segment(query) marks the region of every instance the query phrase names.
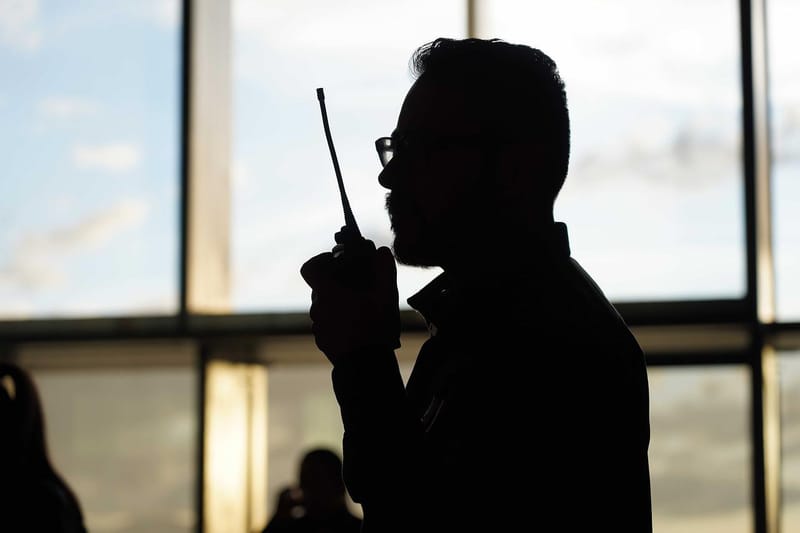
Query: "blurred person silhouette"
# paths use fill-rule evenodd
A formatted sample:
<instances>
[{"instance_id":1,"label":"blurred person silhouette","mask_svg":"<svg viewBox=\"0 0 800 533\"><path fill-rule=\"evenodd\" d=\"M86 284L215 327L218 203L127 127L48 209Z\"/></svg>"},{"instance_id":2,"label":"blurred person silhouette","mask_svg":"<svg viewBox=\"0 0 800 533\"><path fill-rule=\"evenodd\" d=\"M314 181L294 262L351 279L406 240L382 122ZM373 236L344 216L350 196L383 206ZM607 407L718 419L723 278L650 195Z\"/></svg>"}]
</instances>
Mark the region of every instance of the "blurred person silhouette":
<instances>
[{"instance_id":1,"label":"blurred person silhouette","mask_svg":"<svg viewBox=\"0 0 800 533\"><path fill-rule=\"evenodd\" d=\"M23 532L62 533L85 532L81 508L77 497L53 466L48 456L44 417L38 392L33 380L22 368L10 363L0 362L0 458L0 466L2 473L0 497L0 531L12 533Z\"/></svg>"},{"instance_id":2,"label":"blurred person silhouette","mask_svg":"<svg viewBox=\"0 0 800 533\"><path fill-rule=\"evenodd\" d=\"M316 344L333 364L332 381L344 425L344 476L350 495L362 505L364 533L399 531L603 531L649 533L652 529L649 465L649 390L644 356L628 327L591 278L572 257L565 223L554 221L553 205L567 175L570 137L566 90L554 61L538 49L498 40L440 38L419 48L411 59L416 80L405 97L394 133L375 142L384 168L377 179L388 191L386 205L394 237L392 250L363 241L314 256L301 267L301 274L312 290L310 314ZM395 259L408 266L441 266L444 272L406 301L424 317L431 335L421 348L407 383L403 382L394 352L401 344Z\"/></svg>"},{"instance_id":3,"label":"blurred person silhouette","mask_svg":"<svg viewBox=\"0 0 800 533\"><path fill-rule=\"evenodd\" d=\"M359 533L361 526L361 519L351 513L346 504L346 490L342 476L342 462L339 456L330 449L318 448L307 452L301 461L299 475L299 486L288 486L279 493L276 510L262 533Z\"/></svg>"}]
</instances>

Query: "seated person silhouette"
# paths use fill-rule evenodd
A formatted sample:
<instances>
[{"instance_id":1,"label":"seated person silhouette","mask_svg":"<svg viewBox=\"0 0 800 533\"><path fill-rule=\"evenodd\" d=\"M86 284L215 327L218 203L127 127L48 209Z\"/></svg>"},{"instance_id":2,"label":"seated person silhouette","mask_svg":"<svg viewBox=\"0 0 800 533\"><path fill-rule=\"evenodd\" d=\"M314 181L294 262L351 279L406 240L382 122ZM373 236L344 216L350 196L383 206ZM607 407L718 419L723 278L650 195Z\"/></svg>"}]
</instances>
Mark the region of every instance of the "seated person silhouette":
<instances>
[{"instance_id":1,"label":"seated person silhouette","mask_svg":"<svg viewBox=\"0 0 800 533\"><path fill-rule=\"evenodd\" d=\"M11 533L78 533L86 531L79 502L74 493L54 468L48 456L43 413L37 389L32 379L24 370L13 364L0 362L0 473L0 531Z\"/></svg>"},{"instance_id":2,"label":"seated person silhouette","mask_svg":"<svg viewBox=\"0 0 800 533\"><path fill-rule=\"evenodd\" d=\"M439 38L417 50L411 62L417 78L405 97L393 134L375 141L383 167L377 181L388 190L386 205L394 237L391 250L363 240L348 252L348 243L309 259L300 272L312 290L310 314L316 344L333 365L332 382L343 420L344 478L352 499L362 505L364 533L447 531L528 531L646 533L652 530L648 457L649 435L649 392L644 354L624 321L572 255L565 223L554 221L554 202L567 176L570 142L566 89L554 61L538 49L497 40ZM394 351L401 345L395 258L405 265L443 268L443 273L406 301L425 319L430 333L405 384Z\"/></svg>"},{"instance_id":3,"label":"seated person silhouette","mask_svg":"<svg viewBox=\"0 0 800 533\"><path fill-rule=\"evenodd\" d=\"M279 494L276 511L264 530L264 533L359 533L362 520L352 514L347 507L345 486L342 477L342 461L336 453L328 449L318 448L306 453L301 462L299 476L299 487L286 487Z\"/></svg>"}]
</instances>

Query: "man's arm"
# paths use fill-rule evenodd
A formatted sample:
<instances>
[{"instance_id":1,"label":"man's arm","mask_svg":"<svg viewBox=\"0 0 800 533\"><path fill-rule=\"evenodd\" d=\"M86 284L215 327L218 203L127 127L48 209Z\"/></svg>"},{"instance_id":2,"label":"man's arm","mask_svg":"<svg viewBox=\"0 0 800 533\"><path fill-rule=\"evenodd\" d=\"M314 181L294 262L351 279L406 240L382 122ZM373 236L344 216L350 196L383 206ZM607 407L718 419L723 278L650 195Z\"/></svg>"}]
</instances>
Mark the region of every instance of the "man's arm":
<instances>
[{"instance_id":1,"label":"man's arm","mask_svg":"<svg viewBox=\"0 0 800 533\"><path fill-rule=\"evenodd\" d=\"M405 391L395 355L391 350L374 349L350 354L333 368L332 379L344 426L344 477L352 498L364 506L366 516L372 507L391 512L388 508L397 505L412 492L418 464L422 433L419 423L406 399Z\"/></svg>"},{"instance_id":2,"label":"man's arm","mask_svg":"<svg viewBox=\"0 0 800 533\"><path fill-rule=\"evenodd\" d=\"M312 289L311 317L316 344L333 364L332 380L344 425L344 476L350 495L364 507L364 527L372 530L387 531L398 528L410 515L409 508L418 469L421 434L407 399L394 351L399 345L400 322L394 258L388 248L382 247L367 258L372 264L363 265L364 279L343 279L337 259L328 253L316 256L303 265L301 274Z\"/></svg>"}]
</instances>

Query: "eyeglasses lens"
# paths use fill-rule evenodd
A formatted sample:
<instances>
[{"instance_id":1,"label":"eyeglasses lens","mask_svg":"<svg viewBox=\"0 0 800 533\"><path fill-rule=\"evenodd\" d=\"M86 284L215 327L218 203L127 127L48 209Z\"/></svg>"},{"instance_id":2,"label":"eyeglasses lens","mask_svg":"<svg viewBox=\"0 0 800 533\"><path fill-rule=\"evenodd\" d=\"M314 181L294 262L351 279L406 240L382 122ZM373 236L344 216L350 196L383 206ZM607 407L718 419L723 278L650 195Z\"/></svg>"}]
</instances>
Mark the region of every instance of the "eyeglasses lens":
<instances>
[{"instance_id":1,"label":"eyeglasses lens","mask_svg":"<svg viewBox=\"0 0 800 533\"><path fill-rule=\"evenodd\" d=\"M389 162L392 158L395 150L393 144L392 139L388 137L384 137L376 141L376 146L381 164L385 167Z\"/></svg>"}]
</instances>

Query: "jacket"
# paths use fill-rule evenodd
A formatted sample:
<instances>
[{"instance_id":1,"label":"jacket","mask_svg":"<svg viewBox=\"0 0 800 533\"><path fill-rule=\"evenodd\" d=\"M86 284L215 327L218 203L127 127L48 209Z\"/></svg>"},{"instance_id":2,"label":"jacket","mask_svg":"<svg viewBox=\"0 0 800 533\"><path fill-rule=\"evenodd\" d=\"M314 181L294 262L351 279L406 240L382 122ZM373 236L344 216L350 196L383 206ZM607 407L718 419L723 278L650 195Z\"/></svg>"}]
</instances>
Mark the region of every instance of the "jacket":
<instances>
[{"instance_id":1,"label":"jacket","mask_svg":"<svg viewBox=\"0 0 800 533\"><path fill-rule=\"evenodd\" d=\"M403 383L393 351L379 348L352 354L334 367L332 378L344 425L344 477L351 496L364 507L363 533L398 531L604 531L649 533L652 529L648 457L649 435L649 400L645 357L626 324L590 277L571 256L565 225L558 223L543 241L517 252L518 261L457 284L445 272L407 301L427 322L431 335L420 351L407 384Z\"/></svg>"}]
</instances>

